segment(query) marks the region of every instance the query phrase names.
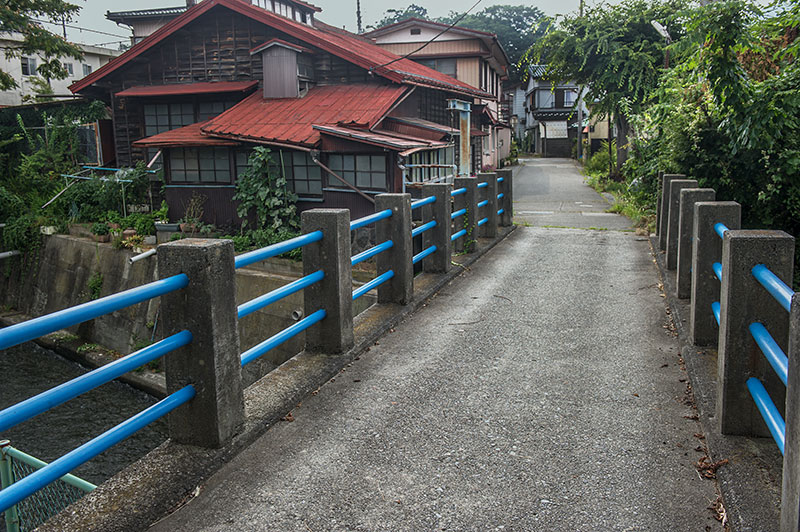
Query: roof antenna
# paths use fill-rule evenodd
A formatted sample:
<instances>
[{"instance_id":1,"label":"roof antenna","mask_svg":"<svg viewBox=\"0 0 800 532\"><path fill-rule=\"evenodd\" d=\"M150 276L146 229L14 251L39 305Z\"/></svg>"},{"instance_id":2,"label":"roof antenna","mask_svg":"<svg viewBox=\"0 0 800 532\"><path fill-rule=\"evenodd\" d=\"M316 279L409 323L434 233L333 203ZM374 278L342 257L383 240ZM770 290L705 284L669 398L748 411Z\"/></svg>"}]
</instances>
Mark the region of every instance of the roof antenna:
<instances>
[{"instance_id":1,"label":"roof antenna","mask_svg":"<svg viewBox=\"0 0 800 532\"><path fill-rule=\"evenodd\" d=\"M357 0L357 31L359 35L363 32L361 11L360 0Z\"/></svg>"}]
</instances>

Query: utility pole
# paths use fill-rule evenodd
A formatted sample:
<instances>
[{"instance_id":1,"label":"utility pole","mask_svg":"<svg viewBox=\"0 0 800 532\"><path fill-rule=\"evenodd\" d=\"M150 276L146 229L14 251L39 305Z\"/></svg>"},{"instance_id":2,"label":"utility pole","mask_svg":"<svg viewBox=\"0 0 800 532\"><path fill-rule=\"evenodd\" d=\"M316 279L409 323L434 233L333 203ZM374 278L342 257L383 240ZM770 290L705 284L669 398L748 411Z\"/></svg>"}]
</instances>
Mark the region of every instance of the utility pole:
<instances>
[{"instance_id":1,"label":"utility pole","mask_svg":"<svg viewBox=\"0 0 800 532\"><path fill-rule=\"evenodd\" d=\"M360 0L357 0L357 31L360 35L363 32L362 23L361 9L360 4Z\"/></svg>"},{"instance_id":2,"label":"utility pole","mask_svg":"<svg viewBox=\"0 0 800 532\"><path fill-rule=\"evenodd\" d=\"M579 86L578 90L577 107L577 119L578 123L577 132L577 140L576 153L579 161L583 159L583 146L582 142L583 128L583 108L582 99L583 87ZM579 16L582 17L584 8L584 0L580 0L579 7Z\"/></svg>"}]
</instances>

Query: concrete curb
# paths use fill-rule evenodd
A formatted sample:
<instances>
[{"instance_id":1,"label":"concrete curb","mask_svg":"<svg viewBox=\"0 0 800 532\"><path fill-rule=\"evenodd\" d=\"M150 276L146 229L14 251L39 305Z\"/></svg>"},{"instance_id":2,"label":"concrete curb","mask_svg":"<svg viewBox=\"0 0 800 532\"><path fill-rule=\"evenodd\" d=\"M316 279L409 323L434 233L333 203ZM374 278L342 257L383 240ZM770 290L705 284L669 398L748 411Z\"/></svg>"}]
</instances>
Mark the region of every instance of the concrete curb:
<instances>
[{"instance_id":1,"label":"concrete curb","mask_svg":"<svg viewBox=\"0 0 800 532\"><path fill-rule=\"evenodd\" d=\"M168 440L144 457L101 485L93 492L69 507L36 530L45 531L78 530L87 531L116 531L143 530L164 516L176 510L200 492L204 481L289 413L303 399L331 379L393 327L421 307L443 287L458 277L461 273L515 230L515 226L498 229L498 237L492 240L479 239L477 253L452 257L459 266L444 274L422 274L415 279L414 299L409 305L375 304L354 319L356 343L352 349L340 355L330 355L302 352L263 377L244 391L245 407L245 426L229 445L220 449L206 449L174 443Z\"/></svg>"},{"instance_id":2,"label":"concrete curb","mask_svg":"<svg viewBox=\"0 0 800 532\"><path fill-rule=\"evenodd\" d=\"M739 436L729 436L721 434L715 412L717 388L717 354L715 349L705 349L693 345L690 340L688 323L690 311L689 300L677 299L675 272L666 270L665 251L658 251L658 240L651 234L650 239L651 249L661 277L667 305L671 313L694 395L711 463L726 459L730 462L717 470L717 483L722 496L728 525L733 532L777 530L780 522L780 513L782 456L771 438L755 438Z\"/></svg>"}]
</instances>

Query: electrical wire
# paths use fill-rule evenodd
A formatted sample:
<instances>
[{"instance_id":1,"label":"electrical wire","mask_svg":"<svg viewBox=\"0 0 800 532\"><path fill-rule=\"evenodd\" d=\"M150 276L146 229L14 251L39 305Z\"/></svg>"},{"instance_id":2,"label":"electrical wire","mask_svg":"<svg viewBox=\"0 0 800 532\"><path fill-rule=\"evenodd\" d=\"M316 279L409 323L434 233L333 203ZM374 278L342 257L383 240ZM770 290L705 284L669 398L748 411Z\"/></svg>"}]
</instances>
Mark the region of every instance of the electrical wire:
<instances>
[{"instance_id":1,"label":"electrical wire","mask_svg":"<svg viewBox=\"0 0 800 532\"><path fill-rule=\"evenodd\" d=\"M422 50L434 41L440 36L452 29L471 11L479 4L480 4L482 0L477 0L473 5L453 22L450 26L443 30L431 39L415 50L407 54L397 58L384 64L371 67L368 72L371 73L377 69L385 67L403 59L407 59L412 55Z\"/></svg>"},{"instance_id":2,"label":"electrical wire","mask_svg":"<svg viewBox=\"0 0 800 532\"><path fill-rule=\"evenodd\" d=\"M63 26L67 28L74 29L110 36L125 38L130 38L125 36L120 35L81 27L62 23L31 18L35 22L50 24L58 26Z\"/></svg>"}]
</instances>

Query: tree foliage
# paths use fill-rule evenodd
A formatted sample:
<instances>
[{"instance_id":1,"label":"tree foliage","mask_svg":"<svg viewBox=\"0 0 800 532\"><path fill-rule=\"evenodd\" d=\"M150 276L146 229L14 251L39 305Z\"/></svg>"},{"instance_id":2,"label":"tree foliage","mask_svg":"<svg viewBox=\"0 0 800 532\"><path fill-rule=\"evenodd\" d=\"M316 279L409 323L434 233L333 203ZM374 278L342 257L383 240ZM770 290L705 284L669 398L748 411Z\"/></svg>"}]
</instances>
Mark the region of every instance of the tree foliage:
<instances>
[{"instance_id":1,"label":"tree foliage","mask_svg":"<svg viewBox=\"0 0 800 532\"><path fill-rule=\"evenodd\" d=\"M19 46L4 49L7 60L25 55L40 54L43 58L36 71L46 80L67 78L68 74L60 60L66 56L79 60L83 57L82 51L79 47L48 31L33 19L70 22L80 9L78 6L59 0L4 0L0 5L0 32L17 33L21 34L23 39ZM17 87L15 80L6 72L0 70L0 90L9 90Z\"/></svg>"},{"instance_id":2,"label":"tree foliage","mask_svg":"<svg viewBox=\"0 0 800 532\"><path fill-rule=\"evenodd\" d=\"M402 9L389 9L385 11L383 18L374 25L368 25L366 29L372 30L400 22L409 18L419 18L427 20L430 20L427 9L416 4L411 4Z\"/></svg>"}]
</instances>

